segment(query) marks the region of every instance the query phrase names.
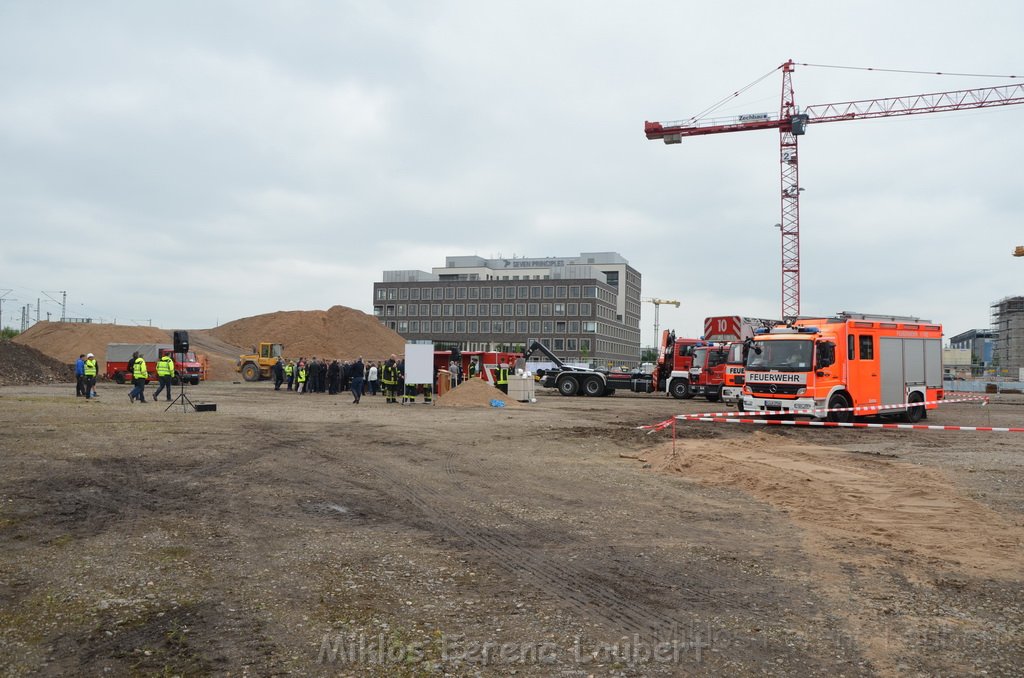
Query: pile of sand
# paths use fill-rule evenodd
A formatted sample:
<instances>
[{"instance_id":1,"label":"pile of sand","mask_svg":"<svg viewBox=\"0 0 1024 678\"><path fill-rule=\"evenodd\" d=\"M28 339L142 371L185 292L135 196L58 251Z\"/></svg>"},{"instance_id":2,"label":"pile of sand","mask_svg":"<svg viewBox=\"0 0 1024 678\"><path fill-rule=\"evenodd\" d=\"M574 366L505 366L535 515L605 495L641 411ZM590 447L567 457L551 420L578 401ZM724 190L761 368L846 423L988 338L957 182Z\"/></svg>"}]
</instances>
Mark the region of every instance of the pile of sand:
<instances>
[{"instance_id":1,"label":"pile of sand","mask_svg":"<svg viewBox=\"0 0 1024 678\"><path fill-rule=\"evenodd\" d=\"M37 323L15 337L12 341L18 344L31 347L63 363L74 364L80 354L94 353L99 363L100 370L105 372L105 361L107 345L111 343L156 343L169 344L173 341L169 331L153 327L126 326L110 324L49 322L44 321Z\"/></svg>"},{"instance_id":2,"label":"pile of sand","mask_svg":"<svg viewBox=\"0 0 1024 678\"><path fill-rule=\"evenodd\" d=\"M291 358L316 356L329 359L352 360L360 356L367 360L384 360L392 354L400 355L404 352L405 340L395 332L385 326L374 316L343 306L334 306L326 311L282 311L235 320L210 330L209 334L223 341L249 350L260 342L283 343L285 356Z\"/></svg>"},{"instance_id":3,"label":"pile of sand","mask_svg":"<svg viewBox=\"0 0 1024 678\"><path fill-rule=\"evenodd\" d=\"M0 341L0 385L22 385L75 382L73 366L48 356L33 348L9 341Z\"/></svg>"},{"instance_id":4,"label":"pile of sand","mask_svg":"<svg viewBox=\"0 0 1024 678\"><path fill-rule=\"evenodd\" d=\"M506 408L518 408L522 405L482 379L478 378L471 378L464 381L458 386L437 399L436 405L446 407L492 407L491 400L499 400L504 402Z\"/></svg>"}]
</instances>

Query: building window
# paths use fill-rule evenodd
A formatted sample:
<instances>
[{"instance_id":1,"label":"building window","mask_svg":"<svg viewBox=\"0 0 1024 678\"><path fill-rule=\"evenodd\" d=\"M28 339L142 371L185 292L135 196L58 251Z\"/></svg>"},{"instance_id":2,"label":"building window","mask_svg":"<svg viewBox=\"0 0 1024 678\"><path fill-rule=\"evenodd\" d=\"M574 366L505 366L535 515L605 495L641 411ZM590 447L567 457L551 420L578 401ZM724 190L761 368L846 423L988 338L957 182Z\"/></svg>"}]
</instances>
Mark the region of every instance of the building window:
<instances>
[{"instance_id":1,"label":"building window","mask_svg":"<svg viewBox=\"0 0 1024 678\"><path fill-rule=\"evenodd\" d=\"M387 324L390 329L395 330L396 330L396 325L395 321L388 321Z\"/></svg>"},{"instance_id":2,"label":"building window","mask_svg":"<svg viewBox=\"0 0 1024 678\"><path fill-rule=\"evenodd\" d=\"M444 290L444 298L447 300L451 300L455 298L455 288L451 287L445 287Z\"/></svg>"},{"instance_id":3,"label":"building window","mask_svg":"<svg viewBox=\"0 0 1024 678\"><path fill-rule=\"evenodd\" d=\"M553 321L549 320L543 320L542 323L542 332L549 334L553 332Z\"/></svg>"},{"instance_id":4,"label":"building window","mask_svg":"<svg viewBox=\"0 0 1024 678\"><path fill-rule=\"evenodd\" d=\"M408 332L408 321L398 321L398 327L397 331L403 334Z\"/></svg>"},{"instance_id":5,"label":"building window","mask_svg":"<svg viewBox=\"0 0 1024 678\"><path fill-rule=\"evenodd\" d=\"M455 304L454 309L454 315L459 316L463 316L465 313L465 304Z\"/></svg>"},{"instance_id":6,"label":"building window","mask_svg":"<svg viewBox=\"0 0 1024 678\"><path fill-rule=\"evenodd\" d=\"M444 304L442 307L442 315L448 317L453 315L453 304Z\"/></svg>"},{"instance_id":7,"label":"building window","mask_svg":"<svg viewBox=\"0 0 1024 678\"><path fill-rule=\"evenodd\" d=\"M585 352L589 353L591 349L591 343L590 339L582 338L579 341L579 349L581 352Z\"/></svg>"},{"instance_id":8,"label":"building window","mask_svg":"<svg viewBox=\"0 0 1024 678\"><path fill-rule=\"evenodd\" d=\"M556 298L564 299L567 295L567 290L566 286L556 286Z\"/></svg>"},{"instance_id":9,"label":"building window","mask_svg":"<svg viewBox=\"0 0 1024 678\"><path fill-rule=\"evenodd\" d=\"M517 333L521 335L525 335L528 331L528 322L524 320L519 320L521 321L516 321L516 329Z\"/></svg>"},{"instance_id":10,"label":"building window","mask_svg":"<svg viewBox=\"0 0 1024 678\"><path fill-rule=\"evenodd\" d=\"M578 315L578 303L567 303L567 315L574 316Z\"/></svg>"},{"instance_id":11,"label":"building window","mask_svg":"<svg viewBox=\"0 0 1024 678\"><path fill-rule=\"evenodd\" d=\"M478 321L474 320L470 320L472 321L468 321L468 333L473 334L478 333Z\"/></svg>"},{"instance_id":12,"label":"building window","mask_svg":"<svg viewBox=\"0 0 1024 678\"><path fill-rule=\"evenodd\" d=\"M543 298L548 299L554 298L554 286L544 286L543 291Z\"/></svg>"},{"instance_id":13,"label":"building window","mask_svg":"<svg viewBox=\"0 0 1024 678\"><path fill-rule=\"evenodd\" d=\"M374 315L378 317L384 316L383 315L383 306L375 305L374 308Z\"/></svg>"},{"instance_id":14,"label":"building window","mask_svg":"<svg viewBox=\"0 0 1024 678\"><path fill-rule=\"evenodd\" d=\"M548 316L552 315L552 303L542 303L541 306L541 316Z\"/></svg>"},{"instance_id":15,"label":"building window","mask_svg":"<svg viewBox=\"0 0 1024 678\"><path fill-rule=\"evenodd\" d=\"M515 320L506 320L504 323L504 330L506 334L515 334Z\"/></svg>"},{"instance_id":16,"label":"building window","mask_svg":"<svg viewBox=\"0 0 1024 678\"><path fill-rule=\"evenodd\" d=\"M501 304L491 304L490 307L491 316L501 316Z\"/></svg>"},{"instance_id":17,"label":"building window","mask_svg":"<svg viewBox=\"0 0 1024 678\"><path fill-rule=\"evenodd\" d=\"M592 333L597 333L597 322L593 321L586 321L582 323L582 328L583 332Z\"/></svg>"},{"instance_id":18,"label":"building window","mask_svg":"<svg viewBox=\"0 0 1024 678\"><path fill-rule=\"evenodd\" d=\"M516 288L511 286L506 287L506 299L515 299L516 295Z\"/></svg>"},{"instance_id":19,"label":"building window","mask_svg":"<svg viewBox=\"0 0 1024 678\"><path fill-rule=\"evenodd\" d=\"M529 303L528 306L528 316L537 316L539 313L539 303Z\"/></svg>"},{"instance_id":20,"label":"building window","mask_svg":"<svg viewBox=\"0 0 1024 678\"><path fill-rule=\"evenodd\" d=\"M476 287L471 287L468 291L468 299L476 299L480 298L480 289Z\"/></svg>"},{"instance_id":21,"label":"building window","mask_svg":"<svg viewBox=\"0 0 1024 678\"><path fill-rule=\"evenodd\" d=\"M441 316L441 304L432 304L430 308L431 308L430 315L433 316Z\"/></svg>"},{"instance_id":22,"label":"building window","mask_svg":"<svg viewBox=\"0 0 1024 678\"><path fill-rule=\"evenodd\" d=\"M478 307L479 315L484 316L489 315L489 305L481 303Z\"/></svg>"},{"instance_id":23,"label":"building window","mask_svg":"<svg viewBox=\"0 0 1024 678\"><path fill-rule=\"evenodd\" d=\"M577 339L575 338L566 338L566 350L570 352L574 352L578 350Z\"/></svg>"},{"instance_id":24,"label":"building window","mask_svg":"<svg viewBox=\"0 0 1024 678\"><path fill-rule=\"evenodd\" d=\"M386 300L386 288L378 288L376 291L376 299L382 301Z\"/></svg>"},{"instance_id":25,"label":"building window","mask_svg":"<svg viewBox=\"0 0 1024 678\"><path fill-rule=\"evenodd\" d=\"M388 288L387 293L387 300L397 300L397 288Z\"/></svg>"},{"instance_id":26,"label":"building window","mask_svg":"<svg viewBox=\"0 0 1024 678\"><path fill-rule=\"evenodd\" d=\"M492 293L494 299L503 299L504 289L501 287L494 287Z\"/></svg>"},{"instance_id":27,"label":"building window","mask_svg":"<svg viewBox=\"0 0 1024 678\"><path fill-rule=\"evenodd\" d=\"M477 306L475 303L466 304L466 316L477 316Z\"/></svg>"},{"instance_id":28,"label":"building window","mask_svg":"<svg viewBox=\"0 0 1024 678\"><path fill-rule=\"evenodd\" d=\"M467 287L458 287L456 290L456 299L467 299Z\"/></svg>"},{"instance_id":29,"label":"building window","mask_svg":"<svg viewBox=\"0 0 1024 678\"><path fill-rule=\"evenodd\" d=\"M408 300L409 296L409 288L401 287L398 291L398 295L399 300Z\"/></svg>"},{"instance_id":30,"label":"building window","mask_svg":"<svg viewBox=\"0 0 1024 678\"><path fill-rule=\"evenodd\" d=\"M597 298L597 286L585 286L583 289L584 297L591 298Z\"/></svg>"},{"instance_id":31,"label":"building window","mask_svg":"<svg viewBox=\"0 0 1024 678\"><path fill-rule=\"evenodd\" d=\"M429 315L429 310L430 306L427 304L419 304L419 315L424 316Z\"/></svg>"},{"instance_id":32,"label":"building window","mask_svg":"<svg viewBox=\"0 0 1024 678\"><path fill-rule=\"evenodd\" d=\"M530 299L541 299L541 286L531 286L530 291Z\"/></svg>"},{"instance_id":33,"label":"building window","mask_svg":"<svg viewBox=\"0 0 1024 678\"><path fill-rule=\"evenodd\" d=\"M527 299L529 295L529 288L526 286L518 286L518 299Z\"/></svg>"},{"instance_id":34,"label":"building window","mask_svg":"<svg viewBox=\"0 0 1024 678\"><path fill-rule=\"evenodd\" d=\"M524 303L517 303L515 306L515 316L526 316L526 311L527 305Z\"/></svg>"},{"instance_id":35,"label":"building window","mask_svg":"<svg viewBox=\"0 0 1024 678\"><path fill-rule=\"evenodd\" d=\"M442 320L434 320L431 324L433 333L438 334L442 331Z\"/></svg>"},{"instance_id":36,"label":"building window","mask_svg":"<svg viewBox=\"0 0 1024 678\"><path fill-rule=\"evenodd\" d=\"M462 320L455 322L455 329L456 333L461 334L466 333L466 321Z\"/></svg>"},{"instance_id":37,"label":"building window","mask_svg":"<svg viewBox=\"0 0 1024 678\"><path fill-rule=\"evenodd\" d=\"M536 335L541 332L541 322L537 320L529 321L529 333Z\"/></svg>"},{"instance_id":38,"label":"building window","mask_svg":"<svg viewBox=\"0 0 1024 678\"><path fill-rule=\"evenodd\" d=\"M580 298L580 286L575 285L569 287L569 294L570 298Z\"/></svg>"},{"instance_id":39,"label":"building window","mask_svg":"<svg viewBox=\"0 0 1024 678\"><path fill-rule=\"evenodd\" d=\"M419 321L410 321L409 324L410 329L410 333L419 333L419 325L420 325Z\"/></svg>"},{"instance_id":40,"label":"building window","mask_svg":"<svg viewBox=\"0 0 1024 678\"><path fill-rule=\"evenodd\" d=\"M593 312L592 305L591 303L580 303L580 315L584 317L592 316Z\"/></svg>"},{"instance_id":41,"label":"building window","mask_svg":"<svg viewBox=\"0 0 1024 678\"><path fill-rule=\"evenodd\" d=\"M553 351L564 351L565 349L564 342L564 338L555 338L553 342Z\"/></svg>"},{"instance_id":42,"label":"building window","mask_svg":"<svg viewBox=\"0 0 1024 678\"><path fill-rule=\"evenodd\" d=\"M410 299L418 301L420 298L420 288L410 288Z\"/></svg>"},{"instance_id":43,"label":"building window","mask_svg":"<svg viewBox=\"0 0 1024 678\"><path fill-rule=\"evenodd\" d=\"M559 316L565 315L565 304L561 303L554 303L553 306L554 315Z\"/></svg>"},{"instance_id":44,"label":"building window","mask_svg":"<svg viewBox=\"0 0 1024 678\"><path fill-rule=\"evenodd\" d=\"M491 299L491 287L484 287L480 289L480 299Z\"/></svg>"},{"instance_id":45,"label":"building window","mask_svg":"<svg viewBox=\"0 0 1024 678\"><path fill-rule=\"evenodd\" d=\"M394 316L395 314L395 306L390 304L386 306L386 315L389 316Z\"/></svg>"},{"instance_id":46,"label":"building window","mask_svg":"<svg viewBox=\"0 0 1024 678\"><path fill-rule=\"evenodd\" d=\"M563 334L566 332L567 326L566 321L555 321L555 333L559 333Z\"/></svg>"},{"instance_id":47,"label":"building window","mask_svg":"<svg viewBox=\"0 0 1024 678\"><path fill-rule=\"evenodd\" d=\"M514 304L508 303L503 304L503 308L502 312L504 316L509 317L514 316Z\"/></svg>"},{"instance_id":48,"label":"building window","mask_svg":"<svg viewBox=\"0 0 1024 678\"><path fill-rule=\"evenodd\" d=\"M400 303L397 307L397 315L400 316L405 316L406 314L406 305Z\"/></svg>"},{"instance_id":49,"label":"building window","mask_svg":"<svg viewBox=\"0 0 1024 678\"><path fill-rule=\"evenodd\" d=\"M569 333L576 334L580 333L580 321L569 321Z\"/></svg>"},{"instance_id":50,"label":"building window","mask_svg":"<svg viewBox=\"0 0 1024 678\"><path fill-rule=\"evenodd\" d=\"M485 320L480 322L480 333L485 334L490 334L490 321Z\"/></svg>"},{"instance_id":51,"label":"building window","mask_svg":"<svg viewBox=\"0 0 1024 678\"><path fill-rule=\"evenodd\" d=\"M432 298L435 300L441 300L443 297L443 289L439 287L435 287L432 291Z\"/></svg>"},{"instance_id":52,"label":"building window","mask_svg":"<svg viewBox=\"0 0 1024 678\"><path fill-rule=\"evenodd\" d=\"M446 334L450 334L454 333L455 323L456 322L448 320L450 321L444 321L444 331Z\"/></svg>"},{"instance_id":53,"label":"building window","mask_svg":"<svg viewBox=\"0 0 1024 678\"><path fill-rule=\"evenodd\" d=\"M408 308L408 315L411 316L417 316L418 314L418 306L415 304L410 304Z\"/></svg>"}]
</instances>

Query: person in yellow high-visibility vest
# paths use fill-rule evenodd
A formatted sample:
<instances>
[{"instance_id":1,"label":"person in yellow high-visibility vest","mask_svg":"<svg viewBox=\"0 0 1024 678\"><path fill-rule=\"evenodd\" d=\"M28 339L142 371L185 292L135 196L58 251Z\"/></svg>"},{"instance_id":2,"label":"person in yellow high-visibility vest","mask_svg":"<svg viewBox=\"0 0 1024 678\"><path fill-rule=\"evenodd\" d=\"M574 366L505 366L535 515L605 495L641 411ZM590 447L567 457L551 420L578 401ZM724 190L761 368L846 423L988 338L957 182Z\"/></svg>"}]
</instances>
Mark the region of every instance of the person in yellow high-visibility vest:
<instances>
[{"instance_id":1,"label":"person in yellow high-visibility vest","mask_svg":"<svg viewBox=\"0 0 1024 678\"><path fill-rule=\"evenodd\" d=\"M97 375L97 361L92 353L88 353L84 361L83 370L84 382L84 391L86 399L91 399L96 397L95 391L95 387Z\"/></svg>"},{"instance_id":2,"label":"person in yellow high-visibility vest","mask_svg":"<svg viewBox=\"0 0 1024 678\"><path fill-rule=\"evenodd\" d=\"M497 373L496 385L498 389L507 394L508 390L508 378L509 370L508 365L503 362L498 368Z\"/></svg>"},{"instance_id":3,"label":"person in yellow high-visibility vest","mask_svg":"<svg viewBox=\"0 0 1024 678\"><path fill-rule=\"evenodd\" d=\"M131 366L133 379L133 388L129 395L130 402L134 402L136 399L144 403L146 402L144 391L145 386L148 380L148 371L145 359L136 352Z\"/></svg>"},{"instance_id":4,"label":"person in yellow high-visibility vest","mask_svg":"<svg viewBox=\"0 0 1024 678\"><path fill-rule=\"evenodd\" d=\"M170 354L165 354L157 361L156 368L159 383L159 387L153 395L153 399L157 400L160 393L166 389L166 400L171 401L171 388L175 370L173 359Z\"/></svg>"}]
</instances>

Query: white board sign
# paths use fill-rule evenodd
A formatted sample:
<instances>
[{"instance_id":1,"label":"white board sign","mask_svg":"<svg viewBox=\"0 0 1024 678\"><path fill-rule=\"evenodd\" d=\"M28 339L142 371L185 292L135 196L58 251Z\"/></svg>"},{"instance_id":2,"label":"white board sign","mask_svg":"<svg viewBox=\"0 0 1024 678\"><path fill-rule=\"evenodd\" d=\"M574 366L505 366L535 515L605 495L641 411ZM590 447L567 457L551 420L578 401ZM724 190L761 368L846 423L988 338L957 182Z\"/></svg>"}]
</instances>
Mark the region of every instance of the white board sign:
<instances>
[{"instance_id":1,"label":"white board sign","mask_svg":"<svg viewBox=\"0 0 1024 678\"><path fill-rule=\"evenodd\" d=\"M433 344L416 344L408 343L405 347L405 384L433 384L433 369L434 349Z\"/></svg>"}]
</instances>

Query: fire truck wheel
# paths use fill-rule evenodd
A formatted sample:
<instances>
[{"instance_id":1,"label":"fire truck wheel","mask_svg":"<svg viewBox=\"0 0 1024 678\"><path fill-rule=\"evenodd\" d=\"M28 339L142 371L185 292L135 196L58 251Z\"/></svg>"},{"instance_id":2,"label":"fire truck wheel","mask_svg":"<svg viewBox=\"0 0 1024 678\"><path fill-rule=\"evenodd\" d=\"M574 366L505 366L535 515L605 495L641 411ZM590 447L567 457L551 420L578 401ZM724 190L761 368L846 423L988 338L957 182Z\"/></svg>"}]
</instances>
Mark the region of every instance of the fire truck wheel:
<instances>
[{"instance_id":1,"label":"fire truck wheel","mask_svg":"<svg viewBox=\"0 0 1024 678\"><path fill-rule=\"evenodd\" d=\"M605 390L604 385L598 377L588 377L582 384L582 389L585 395L593 397L603 395Z\"/></svg>"},{"instance_id":2,"label":"fire truck wheel","mask_svg":"<svg viewBox=\"0 0 1024 678\"><path fill-rule=\"evenodd\" d=\"M254 382L259 380L260 376L259 368L254 363L248 363L241 369L241 374L244 380L248 382Z\"/></svg>"},{"instance_id":3,"label":"fire truck wheel","mask_svg":"<svg viewBox=\"0 0 1024 678\"><path fill-rule=\"evenodd\" d=\"M710 402L720 402L721 398L720 392L707 391L705 395L706 399Z\"/></svg>"},{"instance_id":4,"label":"fire truck wheel","mask_svg":"<svg viewBox=\"0 0 1024 678\"><path fill-rule=\"evenodd\" d=\"M684 379L678 379L671 382L670 391L673 397L679 399L689 399L693 397L693 394L690 390L688 381Z\"/></svg>"},{"instance_id":5,"label":"fire truck wheel","mask_svg":"<svg viewBox=\"0 0 1024 678\"><path fill-rule=\"evenodd\" d=\"M562 396L575 396L579 391L580 384L576 377L568 376L558 382L557 387Z\"/></svg>"},{"instance_id":6,"label":"fire truck wheel","mask_svg":"<svg viewBox=\"0 0 1024 678\"><path fill-rule=\"evenodd\" d=\"M919 405L917 406L909 406L903 416L904 421L911 423L916 423L921 420L925 412L924 406ZM908 402L911 403L919 403L923 402L923 397L919 392L915 392L909 395Z\"/></svg>"},{"instance_id":7,"label":"fire truck wheel","mask_svg":"<svg viewBox=\"0 0 1024 678\"><path fill-rule=\"evenodd\" d=\"M854 421L854 415L853 411L845 408L850 408L851 404L849 398L845 395L841 393L836 393L829 399L828 406L829 411L827 415L827 420L833 422L849 423ZM844 411L831 411L835 409L839 409Z\"/></svg>"}]
</instances>

